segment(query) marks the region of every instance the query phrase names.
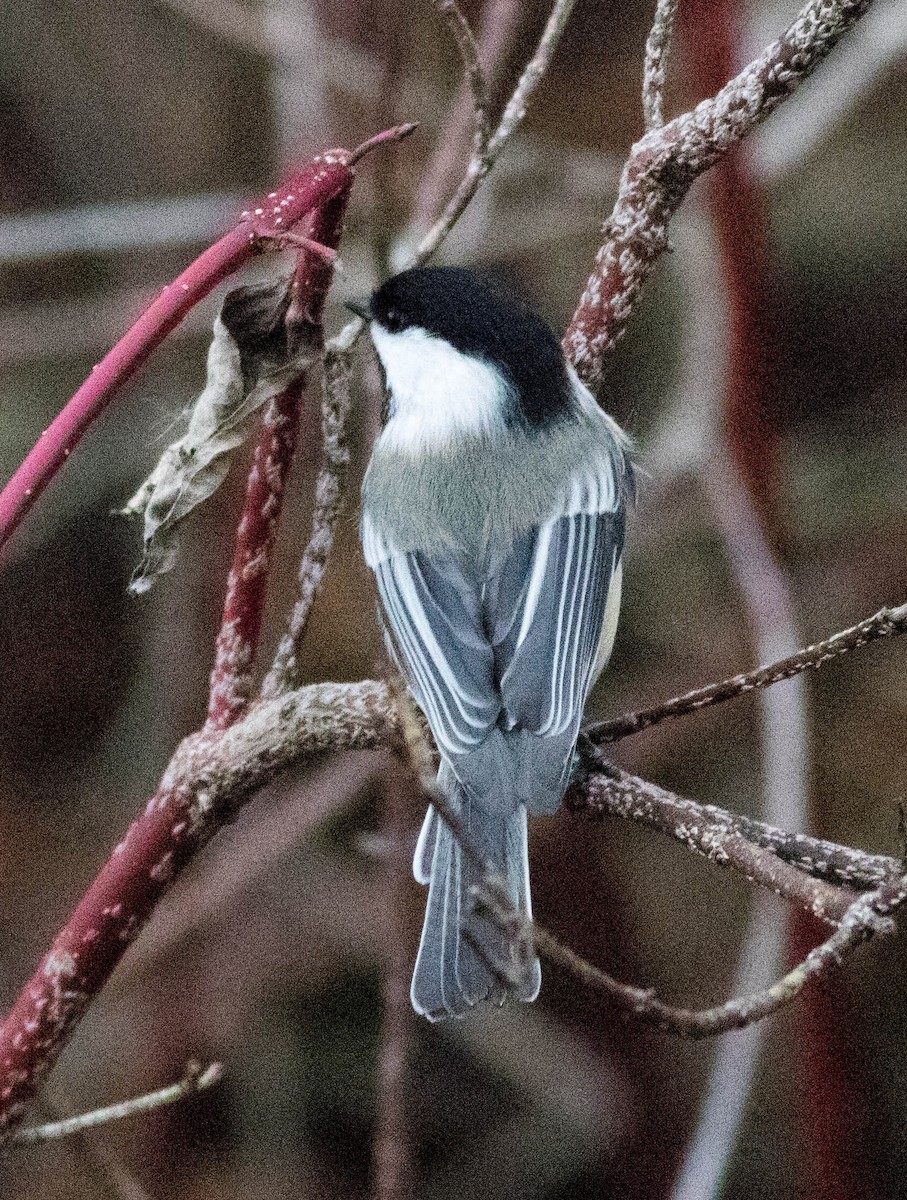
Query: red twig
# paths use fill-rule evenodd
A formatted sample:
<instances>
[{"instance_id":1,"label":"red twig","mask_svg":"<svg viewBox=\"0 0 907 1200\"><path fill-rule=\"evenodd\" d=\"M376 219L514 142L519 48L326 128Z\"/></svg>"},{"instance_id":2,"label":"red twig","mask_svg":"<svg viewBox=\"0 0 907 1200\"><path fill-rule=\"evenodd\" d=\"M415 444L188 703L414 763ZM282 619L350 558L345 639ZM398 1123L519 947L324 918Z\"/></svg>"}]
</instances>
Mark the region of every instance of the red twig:
<instances>
[{"instance_id":1,"label":"red twig","mask_svg":"<svg viewBox=\"0 0 907 1200\"><path fill-rule=\"evenodd\" d=\"M97 366L46 430L0 494L0 543L2 547L90 425L159 344L214 287L245 264L259 250L259 239L273 237L293 226L315 208L323 205L349 184L351 153L338 149L315 158L278 189L243 213L238 225L195 260L178 278L168 285L133 326Z\"/></svg>"}]
</instances>

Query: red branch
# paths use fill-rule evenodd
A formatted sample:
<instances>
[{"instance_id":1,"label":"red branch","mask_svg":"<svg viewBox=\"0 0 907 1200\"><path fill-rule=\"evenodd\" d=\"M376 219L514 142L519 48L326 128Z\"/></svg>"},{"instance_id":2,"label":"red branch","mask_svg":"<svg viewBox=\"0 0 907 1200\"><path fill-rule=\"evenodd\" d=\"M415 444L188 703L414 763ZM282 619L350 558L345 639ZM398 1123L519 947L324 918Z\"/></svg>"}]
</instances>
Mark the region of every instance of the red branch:
<instances>
[{"instance_id":1,"label":"red branch","mask_svg":"<svg viewBox=\"0 0 907 1200\"><path fill-rule=\"evenodd\" d=\"M253 684L252 669L261 629L272 552L282 510L286 483L297 445L304 380L302 375L266 408L261 433L248 478L244 511L239 524L210 685L208 724L212 729L224 729L241 717L251 699ZM301 336L317 348L323 344L322 314L333 275L333 263L315 251L302 249L294 277L286 324L291 337ZM346 179L333 196L308 217L304 234L318 244L335 249L340 240L353 174L347 170Z\"/></svg>"},{"instance_id":2,"label":"red branch","mask_svg":"<svg viewBox=\"0 0 907 1200\"><path fill-rule=\"evenodd\" d=\"M64 464L75 444L128 380L192 308L218 284L241 267L260 249L260 238L275 237L293 226L313 210L324 205L351 183L350 152L339 149L315 158L275 191L243 213L239 224L200 256L166 288L111 351L102 360L46 430L0 494L0 548L4 545L49 481Z\"/></svg>"},{"instance_id":3,"label":"red branch","mask_svg":"<svg viewBox=\"0 0 907 1200\"><path fill-rule=\"evenodd\" d=\"M184 742L155 795L112 853L0 1025L0 1140L13 1129L61 1052L82 1014L94 999L174 878L206 843L224 818L205 789L191 789L184 780L201 778L218 735L244 708L245 685L237 658L229 661L222 629L212 683L211 718L205 730ZM407 125L366 143L356 151L336 150L315 159L243 217L239 226L208 250L164 292L98 367L43 436L0 497L0 544L12 532L40 491L66 459L72 445L145 358L203 296L260 248L260 238L275 238L311 213L305 232L315 240L338 241L352 176L351 164L373 147L406 135L414 127ZM258 639L267 575L264 564L269 555L298 426L297 387L283 392L267 415L249 482L225 608L224 625L238 628L249 660ZM332 266L323 256L304 249L296 271L288 317L299 334L320 337L322 312Z\"/></svg>"}]
</instances>

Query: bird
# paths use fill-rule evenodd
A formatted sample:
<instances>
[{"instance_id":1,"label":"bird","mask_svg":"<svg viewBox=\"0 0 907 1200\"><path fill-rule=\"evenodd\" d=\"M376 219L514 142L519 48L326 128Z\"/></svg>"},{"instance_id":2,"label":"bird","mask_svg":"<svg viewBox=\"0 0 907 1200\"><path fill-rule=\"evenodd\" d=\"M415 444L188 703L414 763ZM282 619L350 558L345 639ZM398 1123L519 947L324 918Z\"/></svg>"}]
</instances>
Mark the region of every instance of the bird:
<instances>
[{"instance_id":1,"label":"bird","mask_svg":"<svg viewBox=\"0 0 907 1200\"><path fill-rule=\"evenodd\" d=\"M347 303L366 322L384 375L386 414L363 480L360 531L364 558L374 574L387 649L426 719L440 756L437 786L478 849L505 883L512 905L531 920L527 817L556 813L569 783L586 697L612 652L619 614L626 515L635 491L630 440L581 382L549 326L529 308L464 267L415 267L388 278L366 300ZM412 873L428 890L424 923L410 991L413 1008L432 1021L465 1015L478 1004L535 1000L542 980L538 958L474 901L481 874L435 807L429 806L416 847Z\"/></svg>"}]
</instances>

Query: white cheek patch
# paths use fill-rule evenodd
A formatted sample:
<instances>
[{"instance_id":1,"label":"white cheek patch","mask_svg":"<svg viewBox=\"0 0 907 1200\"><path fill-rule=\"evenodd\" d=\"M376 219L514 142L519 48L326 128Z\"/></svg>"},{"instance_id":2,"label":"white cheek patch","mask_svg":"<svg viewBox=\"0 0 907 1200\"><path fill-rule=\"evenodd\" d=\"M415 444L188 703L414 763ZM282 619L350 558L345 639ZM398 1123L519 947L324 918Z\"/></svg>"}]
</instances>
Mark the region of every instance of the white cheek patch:
<instances>
[{"instance_id":1,"label":"white cheek patch","mask_svg":"<svg viewBox=\"0 0 907 1200\"><path fill-rule=\"evenodd\" d=\"M437 447L465 436L487 434L504 428L508 395L497 370L478 359L455 350L449 343L416 327L392 334L375 322L371 326L372 339L385 371L390 400L390 418L381 436L382 447L416 451L424 447Z\"/></svg>"}]
</instances>

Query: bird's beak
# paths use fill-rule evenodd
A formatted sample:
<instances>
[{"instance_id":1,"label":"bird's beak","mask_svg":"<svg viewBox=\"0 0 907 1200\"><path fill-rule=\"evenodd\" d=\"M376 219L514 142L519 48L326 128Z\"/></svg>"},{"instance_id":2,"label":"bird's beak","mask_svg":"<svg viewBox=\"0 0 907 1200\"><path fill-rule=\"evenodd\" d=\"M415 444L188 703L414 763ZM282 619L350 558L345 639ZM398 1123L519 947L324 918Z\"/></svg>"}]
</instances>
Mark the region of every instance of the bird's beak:
<instances>
[{"instance_id":1,"label":"bird's beak","mask_svg":"<svg viewBox=\"0 0 907 1200\"><path fill-rule=\"evenodd\" d=\"M354 299L344 302L344 306L350 311L361 318L367 321L371 319L370 300L366 298L364 299Z\"/></svg>"}]
</instances>

